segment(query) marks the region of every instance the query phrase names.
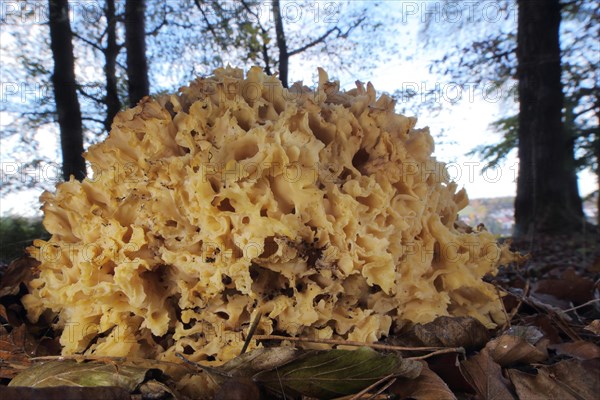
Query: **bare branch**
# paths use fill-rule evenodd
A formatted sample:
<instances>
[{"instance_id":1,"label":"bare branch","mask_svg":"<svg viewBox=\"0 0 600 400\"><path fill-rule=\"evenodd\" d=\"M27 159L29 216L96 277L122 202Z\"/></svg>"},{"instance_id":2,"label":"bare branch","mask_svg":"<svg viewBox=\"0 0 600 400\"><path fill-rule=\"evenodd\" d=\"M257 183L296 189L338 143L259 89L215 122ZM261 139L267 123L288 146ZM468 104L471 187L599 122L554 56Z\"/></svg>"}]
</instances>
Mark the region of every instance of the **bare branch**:
<instances>
[{"instance_id":1,"label":"bare branch","mask_svg":"<svg viewBox=\"0 0 600 400\"><path fill-rule=\"evenodd\" d=\"M103 120L91 117L82 117L82 120L94 122L104 125L105 123L105 121Z\"/></svg>"},{"instance_id":2,"label":"bare branch","mask_svg":"<svg viewBox=\"0 0 600 400\"><path fill-rule=\"evenodd\" d=\"M91 100L99 104L105 104L105 101L102 99L100 99L85 92L85 91L82 86L78 86L77 89L78 93L82 95L82 96Z\"/></svg>"},{"instance_id":3,"label":"bare branch","mask_svg":"<svg viewBox=\"0 0 600 400\"><path fill-rule=\"evenodd\" d=\"M364 17L358 20L352 25L343 33L340 28L336 26L330 29L318 38L307 44L299 48L292 51L288 52L288 56L292 56L303 52L310 48L315 46L325 41L332 33L337 32L336 38L342 38L346 39L349 35L351 31L358 27L366 18Z\"/></svg>"},{"instance_id":4,"label":"bare branch","mask_svg":"<svg viewBox=\"0 0 600 400\"><path fill-rule=\"evenodd\" d=\"M121 68L125 70L126 70L127 66L123 64L117 60L116 64ZM123 46L123 44L120 44L119 47L122 48Z\"/></svg>"},{"instance_id":5,"label":"bare branch","mask_svg":"<svg viewBox=\"0 0 600 400\"><path fill-rule=\"evenodd\" d=\"M268 37L268 30L263 26L257 13L252 10L245 0L241 0L242 5L248 12L251 15L256 19L258 26L261 31L262 35L262 53L263 59L265 63L265 72L267 75L271 75L271 70L270 66L271 64L266 40L263 38Z\"/></svg>"},{"instance_id":6,"label":"bare branch","mask_svg":"<svg viewBox=\"0 0 600 400\"><path fill-rule=\"evenodd\" d=\"M159 32L161 28L169 24L166 17L168 13L164 13L163 16L163 18L159 25L150 31L145 33L146 36L150 36L148 35L154 36Z\"/></svg>"},{"instance_id":7,"label":"bare branch","mask_svg":"<svg viewBox=\"0 0 600 400\"><path fill-rule=\"evenodd\" d=\"M89 40L83 37L77 33L75 32L73 32L73 36L78 39L89 45L94 48L102 52L106 51L105 50L105 49L96 43Z\"/></svg>"},{"instance_id":8,"label":"bare branch","mask_svg":"<svg viewBox=\"0 0 600 400\"><path fill-rule=\"evenodd\" d=\"M299 48L289 52L288 53L289 57L303 52L310 48L315 46L320 43L324 42L327 37L331 34L336 31L338 32L338 37L341 32L337 26L329 30L324 34L318 38L311 42Z\"/></svg>"},{"instance_id":9,"label":"bare branch","mask_svg":"<svg viewBox=\"0 0 600 400\"><path fill-rule=\"evenodd\" d=\"M194 2L200 12L207 27L210 32L215 40L219 43L220 41L215 29L211 23L210 22L207 16L205 11L200 3L200 0L194 0Z\"/></svg>"}]
</instances>

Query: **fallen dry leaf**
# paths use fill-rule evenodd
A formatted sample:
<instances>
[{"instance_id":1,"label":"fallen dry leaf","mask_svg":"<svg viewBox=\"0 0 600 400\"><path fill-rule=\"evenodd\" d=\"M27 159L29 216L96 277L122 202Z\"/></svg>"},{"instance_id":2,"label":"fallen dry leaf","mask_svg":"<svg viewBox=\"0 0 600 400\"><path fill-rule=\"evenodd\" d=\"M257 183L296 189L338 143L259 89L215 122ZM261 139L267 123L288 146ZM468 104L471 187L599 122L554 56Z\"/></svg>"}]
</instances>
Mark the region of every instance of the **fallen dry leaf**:
<instances>
[{"instance_id":1,"label":"fallen dry leaf","mask_svg":"<svg viewBox=\"0 0 600 400\"><path fill-rule=\"evenodd\" d=\"M150 400L155 399L171 399L176 400L180 398L180 395L167 385L159 381L153 379L145 382L140 385L139 390L142 395L142 398Z\"/></svg>"},{"instance_id":2,"label":"fallen dry leaf","mask_svg":"<svg viewBox=\"0 0 600 400\"><path fill-rule=\"evenodd\" d=\"M489 334L487 329L480 322L473 318L469 317L454 317L442 316L429 323L423 324L416 324L409 335L414 335L420 345L424 346L439 347L463 347L466 349L480 349L489 339Z\"/></svg>"},{"instance_id":3,"label":"fallen dry leaf","mask_svg":"<svg viewBox=\"0 0 600 400\"><path fill-rule=\"evenodd\" d=\"M259 387L250 378L244 377L235 377L227 380L223 383L221 385L215 394L214 400L258 400L262 399Z\"/></svg>"},{"instance_id":4,"label":"fallen dry leaf","mask_svg":"<svg viewBox=\"0 0 600 400\"><path fill-rule=\"evenodd\" d=\"M36 260L30 257L21 257L21 258L14 260L7 268L0 280L0 297L19 294L20 283L29 281L33 275L33 271L40 263Z\"/></svg>"},{"instance_id":5,"label":"fallen dry leaf","mask_svg":"<svg viewBox=\"0 0 600 400\"><path fill-rule=\"evenodd\" d=\"M415 379L398 378L394 384L388 390L389 393L405 398L409 398L417 400L456 400L456 397L445 382L435 373L429 369L426 362L422 362L423 367L421 374Z\"/></svg>"},{"instance_id":6,"label":"fallen dry leaf","mask_svg":"<svg viewBox=\"0 0 600 400\"><path fill-rule=\"evenodd\" d=\"M534 345L544 337L543 333L535 327L527 326L514 325L507 329L505 334L517 337L524 339L528 343Z\"/></svg>"},{"instance_id":7,"label":"fallen dry leaf","mask_svg":"<svg viewBox=\"0 0 600 400\"><path fill-rule=\"evenodd\" d=\"M441 354L428 359L428 367L440 377L443 381L447 383L450 388L453 392L470 393L475 393L474 389L465 379L460 369L460 364L459 355L455 353L448 353L446 354Z\"/></svg>"},{"instance_id":8,"label":"fallen dry leaf","mask_svg":"<svg viewBox=\"0 0 600 400\"><path fill-rule=\"evenodd\" d=\"M579 276L573 268L569 268L564 271L559 279L541 279L533 285L533 292L537 294L541 293L551 295L559 299L570 301L577 305L585 303L593 298L594 282L590 279Z\"/></svg>"},{"instance_id":9,"label":"fallen dry leaf","mask_svg":"<svg viewBox=\"0 0 600 400\"><path fill-rule=\"evenodd\" d=\"M596 360L585 361L571 360L565 360L556 364L538 368L537 375L528 374L515 369L508 370L509 376L520 399L535 400L557 399L566 400L596 400L600 391L600 382L598 378L600 371L600 362Z\"/></svg>"},{"instance_id":10,"label":"fallen dry leaf","mask_svg":"<svg viewBox=\"0 0 600 400\"><path fill-rule=\"evenodd\" d=\"M581 340L579 341L556 344L547 347L556 351L560 355L565 355L570 356L576 358L580 360L586 360L600 357L600 347L590 342Z\"/></svg>"},{"instance_id":11,"label":"fallen dry leaf","mask_svg":"<svg viewBox=\"0 0 600 400\"><path fill-rule=\"evenodd\" d=\"M583 329L590 331L596 335L600 335L600 320L594 320Z\"/></svg>"},{"instance_id":12,"label":"fallen dry leaf","mask_svg":"<svg viewBox=\"0 0 600 400\"><path fill-rule=\"evenodd\" d=\"M6 309L4 306L5 305L0 304L0 318L1 318L0 322L3 324L7 323L8 321L8 317Z\"/></svg>"},{"instance_id":13,"label":"fallen dry leaf","mask_svg":"<svg viewBox=\"0 0 600 400\"><path fill-rule=\"evenodd\" d=\"M563 310L570 308L572 304L570 301L557 298L554 295L536 292L532 292L527 299L528 302L532 304L532 305L548 312L554 312L561 315L566 321L570 321L572 319Z\"/></svg>"},{"instance_id":14,"label":"fallen dry leaf","mask_svg":"<svg viewBox=\"0 0 600 400\"><path fill-rule=\"evenodd\" d=\"M549 339L550 343L558 343L562 342L559 331L556 326L556 320L552 319L546 314L538 313L540 314L531 315L523 318L523 322L540 330L543 334L545 338Z\"/></svg>"},{"instance_id":15,"label":"fallen dry leaf","mask_svg":"<svg viewBox=\"0 0 600 400\"><path fill-rule=\"evenodd\" d=\"M475 389L478 395L484 399L505 400L514 400L515 396L510 391L507 380L502 375L501 367L492 359L487 348L483 348L481 352L461 362L461 369L465 378Z\"/></svg>"},{"instance_id":16,"label":"fallen dry leaf","mask_svg":"<svg viewBox=\"0 0 600 400\"><path fill-rule=\"evenodd\" d=\"M56 400L79 400L83 399L122 400L130 400L131 396L127 390L117 387L71 387L67 388L61 387L34 388L26 387L4 387L0 386L0 398L3 400L20 400L33 399Z\"/></svg>"},{"instance_id":17,"label":"fallen dry leaf","mask_svg":"<svg viewBox=\"0 0 600 400\"><path fill-rule=\"evenodd\" d=\"M544 361L547 357L547 353L546 351L530 344L521 337L505 334L489 342L486 346L492 359L501 366L504 367L520 363L534 363Z\"/></svg>"},{"instance_id":18,"label":"fallen dry leaf","mask_svg":"<svg viewBox=\"0 0 600 400\"><path fill-rule=\"evenodd\" d=\"M20 372L27 368L31 365L30 357L26 350L26 346L27 336L24 325L13 329L9 334L4 327L0 326L0 378L13 378Z\"/></svg>"}]
</instances>

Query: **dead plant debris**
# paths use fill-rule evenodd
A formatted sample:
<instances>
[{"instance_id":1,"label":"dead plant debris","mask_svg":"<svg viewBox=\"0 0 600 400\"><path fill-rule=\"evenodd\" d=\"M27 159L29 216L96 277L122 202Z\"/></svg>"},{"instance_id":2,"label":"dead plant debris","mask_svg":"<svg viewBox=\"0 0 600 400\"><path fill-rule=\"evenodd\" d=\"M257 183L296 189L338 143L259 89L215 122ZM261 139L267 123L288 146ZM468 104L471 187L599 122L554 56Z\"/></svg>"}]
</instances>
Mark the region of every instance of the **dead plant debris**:
<instances>
[{"instance_id":1,"label":"dead plant debris","mask_svg":"<svg viewBox=\"0 0 600 400\"><path fill-rule=\"evenodd\" d=\"M505 326L490 331L474 319L466 317L440 317L430 323L397 329L393 335L375 344L325 340L313 340L316 351L292 347L299 342L311 342L309 338L256 335L250 339L264 346L239 356L222 366L197 365L192 361L193 355L182 354L180 369L159 361L87 356L62 357L51 316L36 324L29 323L19 299L24 295L25 281L34 275L36 263L21 258L4 269L0 289L0 383L0 397L10 399L48 398L169 399L213 398L220 399L310 399L319 398L342 399L415 399L419 400L448 399L595 399L600 389L600 270L597 266L600 254L599 239L543 237L535 241L512 243L515 249L532 254L524 266L506 265L492 281L503 295L506 312L510 319ZM190 381L201 375L207 389L200 393Z\"/></svg>"}]
</instances>

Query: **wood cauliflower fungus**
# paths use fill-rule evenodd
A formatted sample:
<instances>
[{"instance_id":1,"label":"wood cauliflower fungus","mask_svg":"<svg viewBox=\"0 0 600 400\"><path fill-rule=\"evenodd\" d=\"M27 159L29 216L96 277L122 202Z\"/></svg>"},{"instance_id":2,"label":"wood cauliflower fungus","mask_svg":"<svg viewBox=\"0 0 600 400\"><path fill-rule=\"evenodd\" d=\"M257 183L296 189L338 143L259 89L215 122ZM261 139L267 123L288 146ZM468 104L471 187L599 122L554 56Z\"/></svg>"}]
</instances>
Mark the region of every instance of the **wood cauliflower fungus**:
<instances>
[{"instance_id":1,"label":"wood cauliflower fungus","mask_svg":"<svg viewBox=\"0 0 600 400\"><path fill-rule=\"evenodd\" d=\"M414 129L416 119L394 113L394 101L385 94L377 98L373 86L357 82L356 88L345 92L320 69L316 91L298 84L286 90L278 79L255 67L247 72L233 68L217 69L212 77L198 79L175 94L146 99L116 116L108 139L91 147L85 156L93 171L93 178L58 184L55 193L43 193L44 225L52 235L48 241L37 240L29 251L40 263L39 276L29 284L30 293L23 300L33 321L44 313L57 318L64 354L124 355L173 360L178 351L193 360L224 362L239 354L250 323L259 312L263 313L256 333L342 339L371 342L408 323L426 323L441 315L472 316L490 328L503 319L498 294L482 277L496 271L503 250L488 231L468 232L455 227L457 212L468 204L466 193L448 180L445 165L431 157L435 145L427 129Z\"/></svg>"}]
</instances>

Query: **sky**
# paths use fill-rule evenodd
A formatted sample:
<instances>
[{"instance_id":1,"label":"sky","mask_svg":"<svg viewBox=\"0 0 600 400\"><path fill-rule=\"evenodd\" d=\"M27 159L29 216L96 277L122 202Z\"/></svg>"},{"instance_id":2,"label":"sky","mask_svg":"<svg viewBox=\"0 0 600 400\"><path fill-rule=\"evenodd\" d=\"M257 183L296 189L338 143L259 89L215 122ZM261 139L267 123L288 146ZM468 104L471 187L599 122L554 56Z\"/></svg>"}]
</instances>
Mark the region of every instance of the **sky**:
<instances>
[{"instance_id":1,"label":"sky","mask_svg":"<svg viewBox=\"0 0 600 400\"><path fill-rule=\"evenodd\" d=\"M461 187L465 187L470 198L481 198L515 196L518 159L515 150L497 167L482 171L486 163L476 156L466 154L478 145L497 143L501 137L490 128L490 123L502 117L507 108L517 111L518 103L514 101L502 101L502 91L485 92L485 88L476 89L469 84L459 85L448 78L430 73L430 67L434 59L442 58L453 42L467 43L474 30L483 29L510 29L516 18L515 10L510 7L504 11L497 1L479 1L447 2L434 0L425 2L419 1L384 1L382 7L398 25L398 34L390 38L398 55L389 61L382 63L371 73L363 73L357 77L349 72L338 77L342 88L351 89L357 79L372 82L377 91L390 93L403 88L415 88L424 101L426 90L434 90L435 101L443 105L440 113L407 108L406 115L418 117L417 127L428 127L436 142L435 156L439 161L448 162L448 172ZM584 196L597 189L596 177L589 170L579 173L580 194ZM310 83L314 78L315 63L309 69L305 63L292 63L292 75ZM423 32L424 22L429 20L429 36ZM482 20L484 25L475 23L476 19Z\"/></svg>"},{"instance_id":2,"label":"sky","mask_svg":"<svg viewBox=\"0 0 600 400\"><path fill-rule=\"evenodd\" d=\"M397 33L385 39L392 53L388 59L379 63L370 71L341 71L332 76L340 81L341 89L351 89L357 79L364 82L371 81L377 91L390 93L409 86L424 95L425 90L435 89L436 101L442 104L441 112L412 109L406 104L406 114L418 117L417 127L428 127L436 141L435 158L448 164L448 172L461 187L465 187L470 198L515 196L518 162L515 150L499 167L490 169L483 173L484 162L476 156L466 156L477 145L495 143L500 137L488 125L502 116L504 112L517 106L499 100L499 93L484 93L481 89L475 90L468 85L460 86L443 77L431 73L429 69L433 59L441 57L447 49L447 40L459 42L468 33L476 13L482 15L488 29L500 28L510 23L513 16L504 14L513 10L501 10L495 1L457 2L431 1L427 2L397 1L383 1L378 11L391 15L397 26ZM286 28L292 30L306 25L306 21L316 24L328 24L327 17L332 15L331 2L310 1L306 2L288 2L283 15L295 21L304 21L304 25L287 23ZM11 194L0 199L0 215L15 214L28 216L39 215L39 204L37 200L42 191L41 187L27 191ZM306 60L296 55L290 61L290 78L301 81L313 87L319 60ZM52 159L58 159L58 142L56 129L39 131L35 136L40 141L40 149ZM10 173L11 166L18 158L12 150L15 139L1 139L0 150L3 174ZM588 171L579 174L580 193L585 196L597 187L595 177ZM12 120L9 114L0 111L0 128L7 126ZM423 24L427 18L430 22L430 39L423 34ZM6 101L8 86L3 84L1 88L0 101ZM56 169L40 172L50 179L56 179ZM6 60L10 55L2 54L2 62L14 63L14 59ZM5 43L6 35L0 32L0 41ZM236 65L235 60L226 60ZM351 62L360 63L360 58ZM87 74L95 73L91 69Z\"/></svg>"}]
</instances>

